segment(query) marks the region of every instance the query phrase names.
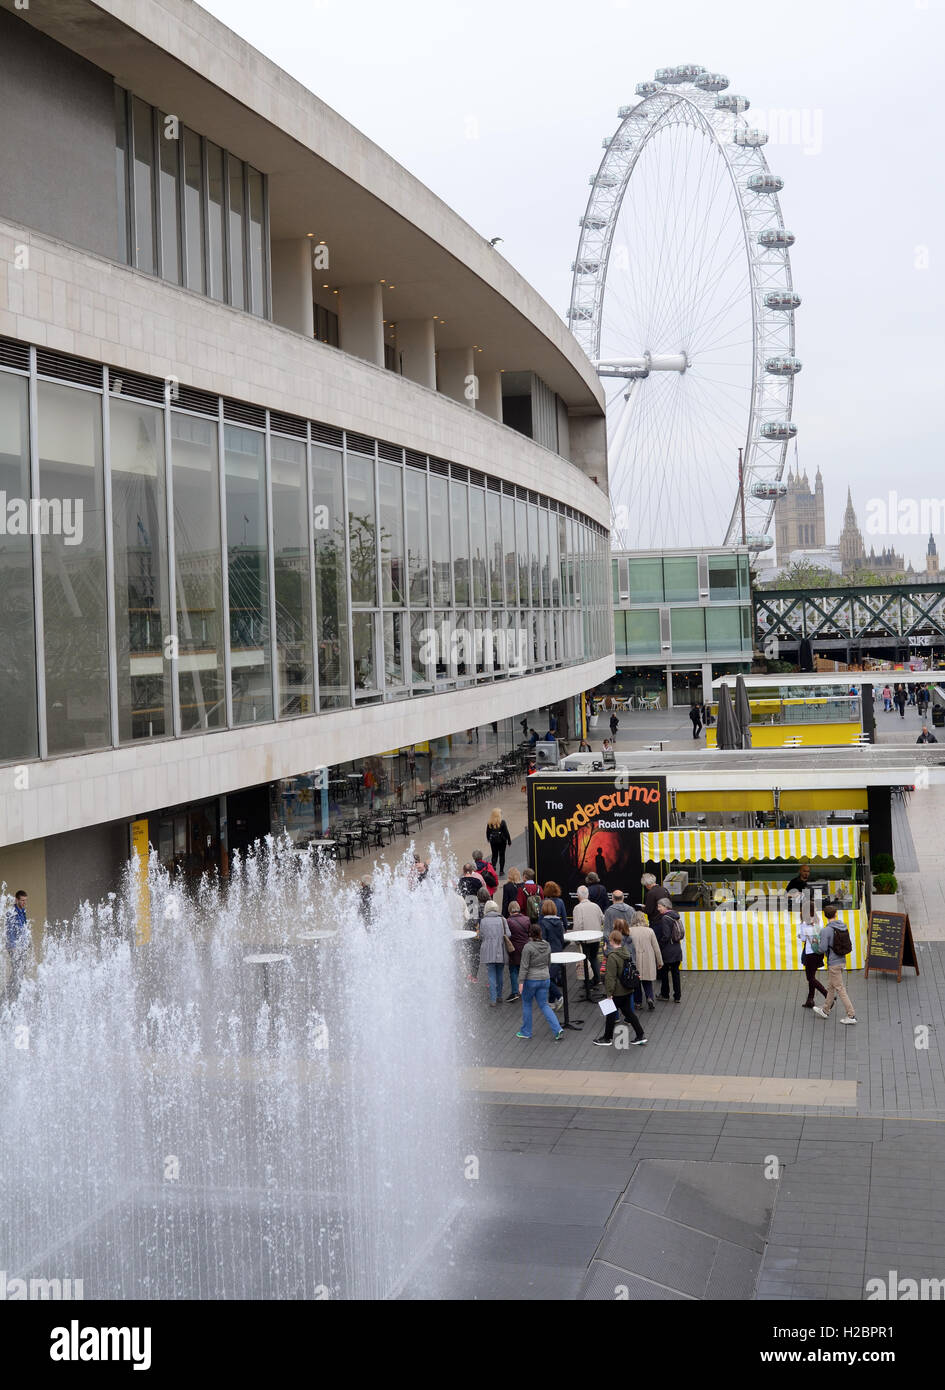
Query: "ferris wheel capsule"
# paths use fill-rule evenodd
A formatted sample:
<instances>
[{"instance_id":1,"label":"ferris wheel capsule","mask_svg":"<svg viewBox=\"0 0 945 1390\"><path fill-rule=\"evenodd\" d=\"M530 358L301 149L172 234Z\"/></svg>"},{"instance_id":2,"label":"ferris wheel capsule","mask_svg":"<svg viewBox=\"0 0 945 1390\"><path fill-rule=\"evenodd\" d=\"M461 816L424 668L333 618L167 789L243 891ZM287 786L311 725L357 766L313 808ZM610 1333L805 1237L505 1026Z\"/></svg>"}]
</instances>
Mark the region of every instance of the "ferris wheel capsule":
<instances>
[{"instance_id":1,"label":"ferris wheel capsule","mask_svg":"<svg viewBox=\"0 0 945 1390\"><path fill-rule=\"evenodd\" d=\"M796 437L798 428L795 422L786 420L764 422L760 427L759 433L764 438L770 440L787 440Z\"/></svg>"},{"instance_id":2,"label":"ferris wheel capsule","mask_svg":"<svg viewBox=\"0 0 945 1390\"><path fill-rule=\"evenodd\" d=\"M602 140L602 148L620 151L629 149L633 142L628 138L615 135L616 136L605 136Z\"/></svg>"},{"instance_id":3,"label":"ferris wheel capsule","mask_svg":"<svg viewBox=\"0 0 945 1390\"><path fill-rule=\"evenodd\" d=\"M758 148L766 144L768 140L768 133L756 127L745 127L737 129L734 133L733 140L736 145L752 148Z\"/></svg>"},{"instance_id":4,"label":"ferris wheel capsule","mask_svg":"<svg viewBox=\"0 0 945 1390\"><path fill-rule=\"evenodd\" d=\"M772 549L774 544L773 538L769 535L748 535L746 538L746 544L749 549L753 551L766 551Z\"/></svg>"},{"instance_id":5,"label":"ferris wheel capsule","mask_svg":"<svg viewBox=\"0 0 945 1390\"><path fill-rule=\"evenodd\" d=\"M729 93L716 95L715 105L717 109L739 114L749 109L750 105L749 99L740 95Z\"/></svg>"},{"instance_id":6,"label":"ferris wheel capsule","mask_svg":"<svg viewBox=\"0 0 945 1390\"><path fill-rule=\"evenodd\" d=\"M660 90L661 83L657 81L646 81L636 84L634 90L636 95L643 98L649 97Z\"/></svg>"},{"instance_id":7,"label":"ferris wheel capsule","mask_svg":"<svg viewBox=\"0 0 945 1390\"><path fill-rule=\"evenodd\" d=\"M778 193L785 187L783 177L767 172L753 174L747 179L746 186L752 191L758 193Z\"/></svg>"},{"instance_id":8,"label":"ferris wheel capsule","mask_svg":"<svg viewBox=\"0 0 945 1390\"><path fill-rule=\"evenodd\" d=\"M774 376L791 377L797 374L802 368L802 364L798 358L790 355L782 355L765 359L765 371Z\"/></svg>"},{"instance_id":9,"label":"ferris wheel capsule","mask_svg":"<svg viewBox=\"0 0 945 1390\"><path fill-rule=\"evenodd\" d=\"M764 303L767 308L785 311L792 311L801 305L801 297L793 291L783 290L768 291L764 296Z\"/></svg>"},{"instance_id":10,"label":"ferris wheel capsule","mask_svg":"<svg viewBox=\"0 0 945 1390\"><path fill-rule=\"evenodd\" d=\"M711 92L721 92L729 86L729 79L720 73L705 72L694 78L693 84L702 91Z\"/></svg>"},{"instance_id":11,"label":"ferris wheel capsule","mask_svg":"<svg viewBox=\"0 0 945 1390\"><path fill-rule=\"evenodd\" d=\"M619 177L615 175L602 172L597 173L589 176L589 185L601 188L612 188L618 186L621 181Z\"/></svg>"},{"instance_id":12,"label":"ferris wheel capsule","mask_svg":"<svg viewBox=\"0 0 945 1390\"><path fill-rule=\"evenodd\" d=\"M579 227L589 230L603 230L608 224L607 219L597 215L584 215L578 222Z\"/></svg>"},{"instance_id":13,"label":"ferris wheel capsule","mask_svg":"<svg viewBox=\"0 0 945 1390\"><path fill-rule=\"evenodd\" d=\"M573 261L571 267L571 272L583 275L592 274L597 274L600 267L600 260L584 259Z\"/></svg>"},{"instance_id":14,"label":"ferris wheel capsule","mask_svg":"<svg viewBox=\"0 0 945 1390\"><path fill-rule=\"evenodd\" d=\"M750 494L760 500L775 501L787 495L788 488L786 482L759 480L751 485Z\"/></svg>"},{"instance_id":15,"label":"ferris wheel capsule","mask_svg":"<svg viewBox=\"0 0 945 1390\"><path fill-rule=\"evenodd\" d=\"M757 240L759 244L769 249L788 248L795 243L796 238L793 233L783 228L768 228L758 234Z\"/></svg>"}]
</instances>

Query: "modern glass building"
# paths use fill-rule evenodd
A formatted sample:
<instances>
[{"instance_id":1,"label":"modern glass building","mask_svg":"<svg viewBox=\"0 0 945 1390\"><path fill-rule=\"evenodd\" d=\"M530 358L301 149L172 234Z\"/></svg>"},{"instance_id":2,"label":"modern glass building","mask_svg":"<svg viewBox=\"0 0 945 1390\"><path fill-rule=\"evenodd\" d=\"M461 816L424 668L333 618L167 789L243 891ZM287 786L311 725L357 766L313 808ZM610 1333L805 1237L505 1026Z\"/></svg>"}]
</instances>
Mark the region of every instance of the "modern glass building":
<instances>
[{"instance_id":1,"label":"modern glass building","mask_svg":"<svg viewBox=\"0 0 945 1390\"><path fill-rule=\"evenodd\" d=\"M147 822L150 840L211 837L224 853L267 825L275 785L323 766L375 758L511 719L598 684L613 672L604 401L595 373L559 319L493 248L369 141L198 7L167 0L99 6L34 0L23 11L0 10L0 110L8 137L0 151L0 618L0 880L28 883L36 915L71 912L78 897L103 891L128 853L130 826Z\"/></svg>"},{"instance_id":2,"label":"modern glass building","mask_svg":"<svg viewBox=\"0 0 945 1390\"><path fill-rule=\"evenodd\" d=\"M638 705L687 705L711 698L711 681L717 675L751 669L753 634L748 550L742 546L694 551L614 552L611 561L616 673L601 689Z\"/></svg>"}]
</instances>

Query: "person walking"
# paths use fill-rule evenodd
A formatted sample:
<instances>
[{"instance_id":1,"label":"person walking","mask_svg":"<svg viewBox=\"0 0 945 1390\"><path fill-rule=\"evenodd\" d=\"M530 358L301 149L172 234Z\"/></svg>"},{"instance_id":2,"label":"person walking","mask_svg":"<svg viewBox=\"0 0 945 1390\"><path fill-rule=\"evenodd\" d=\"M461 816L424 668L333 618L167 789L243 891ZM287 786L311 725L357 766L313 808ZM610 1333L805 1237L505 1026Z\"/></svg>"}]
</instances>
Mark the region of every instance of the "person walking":
<instances>
[{"instance_id":1,"label":"person walking","mask_svg":"<svg viewBox=\"0 0 945 1390\"><path fill-rule=\"evenodd\" d=\"M619 720L617 717L616 713L612 713L610 717L609 724L612 739L615 740L617 735L617 731L619 726Z\"/></svg>"},{"instance_id":2,"label":"person walking","mask_svg":"<svg viewBox=\"0 0 945 1390\"><path fill-rule=\"evenodd\" d=\"M586 883L578 887L577 892L578 900L572 915L572 926L575 931L603 931L603 912L598 903L590 900L589 889ZM585 949L587 964L590 969L592 987L599 987L599 970L598 965L599 945L597 941L581 943Z\"/></svg>"},{"instance_id":3,"label":"person walking","mask_svg":"<svg viewBox=\"0 0 945 1390\"><path fill-rule=\"evenodd\" d=\"M920 684L916 690L916 699L917 713L919 718L924 721L929 700L929 693L927 688L924 684Z\"/></svg>"},{"instance_id":4,"label":"person walking","mask_svg":"<svg viewBox=\"0 0 945 1390\"><path fill-rule=\"evenodd\" d=\"M609 935L612 930L620 925L620 920L629 923L633 915L633 909L626 903L624 893L619 889L614 889L611 896L613 902L603 911L603 928L605 935Z\"/></svg>"},{"instance_id":5,"label":"person walking","mask_svg":"<svg viewBox=\"0 0 945 1390\"><path fill-rule=\"evenodd\" d=\"M633 1006L633 992L636 974L636 965L632 945L625 942L621 931L616 928L610 934L604 985L604 991L607 998L612 1000L617 1008L605 1016L604 1033L593 1041L596 1046L612 1046L614 1032L619 1011L634 1030L635 1038L631 1045L644 1045L647 1040Z\"/></svg>"},{"instance_id":6,"label":"person walking","mask_svg":"<svg viewBox=\"0 0 945 1390\"><path fill-rule=\"evenodd\" d=\"M923 723L922 730L916 741L917 744L938 743L937 737L929 731L927 725Z\"/></svg>"},{"instance_id":7,"label":"person walking","mask_svg":"<svg viewBox=\"0 0 945 1390\"><path fill-rule=\"evenodd\" d=\"M828 987L823 1006L814 1006L814 1012L819 1016L826 1019L838 994L846 1010L846 1016L840 1020L844 1025L857 1023L854 1007L845 987L844 977L846 958L852 951L852 942L848 930L836 920L837 908L830 906L823 909L824 925L820 933L820 950L827 956L828 974Z\"/></svg>"},{"instance_id":8,"label":"person walking","mask_svg":"<svg viewBox=\"0 0 945 1390\"><path fill-rule=\"evenodd\" d=\"M669 998L669 981L672 976L674 1003L681 1003L680 966L683 957L682 944L685 934L685 930L677 912L673 909L669 898L662 898L657 905L659 920L656 930L657 939L663 963L659 970L660 988L660 999L667 1002Z\"/></svg>"},{"instance_id":9,"label":"person walking","mask_svg":"<svg viewBox=\"0 0 945 1390\"><path fill-rule=\"evenodd\" d=\"M550 983L550 964L551 948L542 937L541 924L532 921L529 925L529 939L522 951L518 988L522 1003L522 1025L516 1034L518 1038L530 1040L532 1036L533 1004L537 1003L551 1030L555 1041L559 1041L563 1036L563 1030L557 1017L549 1005L548 998Z\"/></svg>"},{"instance_id":10,"label":"person walking","mask_svg":"<svg viewBox=\"0 0 945 1390\"><path fill-rule=\"evenodd\" d=\"M824 956L820 949L820 926L818 914L812 910L803 915L798 936L802 946L802 963L806 976L808 988L807 998L801 1007L810 1009L814 1008L815 990L823 996L827 996L827 990L816 977L818 970L824 965Z\"/></svg>"},{"instance_id":11,"label":"person walking","mask_svg":"<svg viewBox=\"0 0 945 1390\"><path fill-rule=\"evenodd\" d=\"M694 703L690 708L688 716L692 724L693 734L693 739L697 740L700 735L702 726L701 707Z\"/></svg>"},{"instance_id":12,"label":"person walking","mask_svg":"<svg viewBox=\"0 0 945 1390\"><path fill-rule=\"evenodd\" d=\"M27 915L28 895L25 890L18 890L14 896L13 906L7 912L5 922L4 942L8 959L8 970L4 998L11 1003L17 999L27 965L31 943L29 923Z\"/></svg>"},{"instance_id":13,"label":"person walking","mask_svg":"<svg viewBox=\"0 0 945 1390\"><path fill-rule=\"evenodd\" d=\"M491 896L498 886L498 876L492 865L486 860L481 851L477 849L473 851L473 858L476 870L480 875Z\"/></svg>"},{"instance_id":14,"label":"person walking","mask_svg":"<svg viewBox=\"0 0 945 1390\"><path fill-rule=\"evenodd\" d=\"M492 811L489 817L486 828L486 835L491 851L491 863L499 878L504 874L506 850L511 844L511 836L500 808L496 807Z\"/></svg>"},{"instance_id":15,"label":"person walking","mask_svg":"<svg viewBox=\"0 0 945 1390\"><path fill-rule=\"evenodd\" d=\"M510 992L507 998L507 1003L519 999L518 987L522 953L529 939L530 921L515 903L507 918L509 935L514 949L508 959L510 983Z\"/></svg>"},{"instance_id":16,"label":"person walking","mask_svg":"<svg viewBox=\"0 0 945 1390\"><path fill-rule=\"evenodd\" d=\"M645 994L648 1010L654 1010L654 983L663 964L663 959L657 937L643 912L635 912L630 919L627 933L630 941L633 946L640 983L635 992L635 1003L641 1005Z\"/></svg>"},{"instance_id":17,"label":"person walking","mask_svg":"<svg viewBox=\"0 0 945 1390\"><path fill-rule=\"evenodd\" d=\"M905 709L907 698L904 687L901 684L897 686L894 696L895 703L901 718L904 719L905 715Z\"/></svg>"},{"instance_id":18,"label":"person walking","mask_svg":"<svg viewBox=\"0 0 945 1390\"><path fill-rule=\"evenodd\" d=\"M486 964L490 997L490 1007L497 1007L501 1002L505 968L512 942L508 924L502 917L498 905L490 901L484 905L482 919L479 925L480 939L480 961Z\"/></svg>"},{"instance_id":19,"label":"person walking","mask_svg":"<svg viewBox=\"0 0 945 1390\"><path fill-rule=\"evenodd\" d=\"M884 712L890 712L892 709L892 691L887 683L882 690L882 696L884 703Z\"/></svg>"},{"instance_id":20,"label":"person walking","mask_svg":"<svg viewBox=\"0 0 945 1390\"><path fill-rule=\"evenodd\" d=\"M501 908L502 915L508 918L513 910L519 910L518 898L522 880L521 872L514 867L509 870L507 881L503 886L503 892Z\"/></svg>"}]
</instances>

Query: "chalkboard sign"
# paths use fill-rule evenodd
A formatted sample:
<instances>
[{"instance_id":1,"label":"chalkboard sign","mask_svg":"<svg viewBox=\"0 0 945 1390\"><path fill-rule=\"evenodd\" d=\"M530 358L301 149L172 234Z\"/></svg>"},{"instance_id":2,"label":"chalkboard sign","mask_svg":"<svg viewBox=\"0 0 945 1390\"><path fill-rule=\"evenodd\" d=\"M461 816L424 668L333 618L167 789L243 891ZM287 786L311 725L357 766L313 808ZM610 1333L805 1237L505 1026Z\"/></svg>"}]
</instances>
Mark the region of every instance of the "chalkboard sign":
<instances>
[{"instance_id":1,"label":"chalkboard sign","mask_svg":"<svg viewBox=\"0 0 945 1390\"><path fill-rule=\"evenodd\" d=\"M894 973L901 982L903 965L911 966L918 976L919 970L908 914L875 910L869 914L869 940L864 975L868 976L871 970L878 973Z\"/></svg>"}]
</instances>

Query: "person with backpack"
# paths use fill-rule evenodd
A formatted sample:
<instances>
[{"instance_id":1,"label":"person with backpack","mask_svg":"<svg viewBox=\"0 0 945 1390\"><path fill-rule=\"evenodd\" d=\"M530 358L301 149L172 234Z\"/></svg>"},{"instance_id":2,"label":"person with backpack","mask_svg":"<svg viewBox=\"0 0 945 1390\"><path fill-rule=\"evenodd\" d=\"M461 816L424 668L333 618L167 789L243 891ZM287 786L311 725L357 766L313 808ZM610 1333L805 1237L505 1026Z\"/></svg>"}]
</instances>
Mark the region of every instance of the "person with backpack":
<instances>
[{"instance_id":1,"label":"person with backpack","mask_svg":"<svg viewBox=\"0 0 945 1390\"><path fill-rule=\"evenodd\" d=\"M656 930L656 934L663 963L659 970L660 990L659 998L663 1001L669 1001L669 980L671 975L673 983L673 996L675 1004L681 1002L680 967L683 958L682 945L685 935L685 930L678 913L674 910L669 898L662 898L657 905L659 920Z\"/></svg>"},{"instance_id":2,"label":"person with backpack","mask_svg":"<svg viewBox=\"0 0 945 1390\"><path fill-rule=\"evenodd\" d=\"M486 829L486 835L491 851L491 865L500 878L504 873L506 849L511 845L511 836L500 808L496 807L491 812Z\"/></svg>"},{"instance_id":3,"label":"person with backpack","mask_svg":"<svg viewBox=\"0 0 945 1390\"><path fill-rule=\"evenodd\" d=\"M632 945L625 941L619 929L615 928L610 934L604 985L605 995L614 1002L616 1009L606 1015L603 1035L594 1040L594 1045L611 1047L619 1010L636 1035L631 1045L644 1045L647 1040L633 1006L633 993L639 977Z\"/></svg>"},{"instance_id":4,"label":"person with backpack","mask_svg":"<svg viewBox=\"0 0 945 1390\"><path fill-rule=\"evenodd\" d=\"M627 935L633 947L640 979L640 983L634 993L634 1001L637 1006L641 1005L645 994L648 1011L654 1011L654 984L663 961L656 935L650 926L645 914L641 911L636 911L631 918L627 930ZM618 920L616 924L618 929L623 930L622 923Z\"/></svg>"},{"instance_id":5,"label":"person with backpack","mask_svg":"<svg viewBox=\"0 0 945 1390\"><path fill-rule=\"evenodd\" d=\"M498 886L498 876L492 865L487 861L479 850L473 850L473 857L476 870L481 877L491 897Z\"/></svg>"},{"instance_id":6,"label":"person with backpack","mask_svg":"<svg viewBox=\"0 0 945 1390\"><path fill-rule=\"evenodd\" d=\"M802 912L802 919L799 931L799 938L802 948L802 964L805 970L808 986L808 997L802 1008L814 1008L815 990L825 997L828 992L816 977L818 970L824 965L824 956L820 949L820 928L818 924L818 912L811 910L809 904Z\"/></svg>"},{"instance_id":7,"label":"person with backpack","mask_svg":"<svg viewBox=\"0 0 945 1390\"><path fill-rule=\"evenodd\" d=\"M518 987L522 953L529 939L530 922L527 916L519 910L517 903L513 903L507 918L508 933L514 948L508 959L510 982L510 993L507 997L507 1003L519 998Z\"/></svg>"},{"instance_id":8,"label":"person with backpack","mask_svg":"<svg viewBox=\"0 0 945 1390\"><path fill-rule=\"evenodd\" d=\"M522 1025L516 1034L517 1038L530 1040L532 1036L533 1006L536 1002L550 1027L555 1041L560 1041L564 1034L560 1022L549 1005L550 967L551 948L543 938L539 922L531 922L529 926L529 939L522 952L518 989L522 1002Z\"/></svg>"},{"instance_id":9,"label":"person with backpack","mask_svg":"<svg viewBox=\"0 0 945 1390\"><path fill-rule=\"evenodd\" d=\"M820 950L827 956L828 974L828 987L823 1006L815 1006L813 1012L822 1018L827 1019L838 994L846 1010L846 1016L839 1021L848 1025L857 1023L854 1007L845 987L844 978L846 958L852 951L852 941L848 929L836 921L837 909L833 906L823 907L824 925L820 933Z\"/></svg>"},{"instance_id":10,"label":"person with backpack","mask_svg":"<svg viewBox=\"0 0 945 1390\"><path fill-rule=\"evenodd\" d=\"M542 896L532 870L527 868L524 881L519 892L518 899L520 908L532 922L539 922L541 915Z\"/></svg>"}]
</instances>

